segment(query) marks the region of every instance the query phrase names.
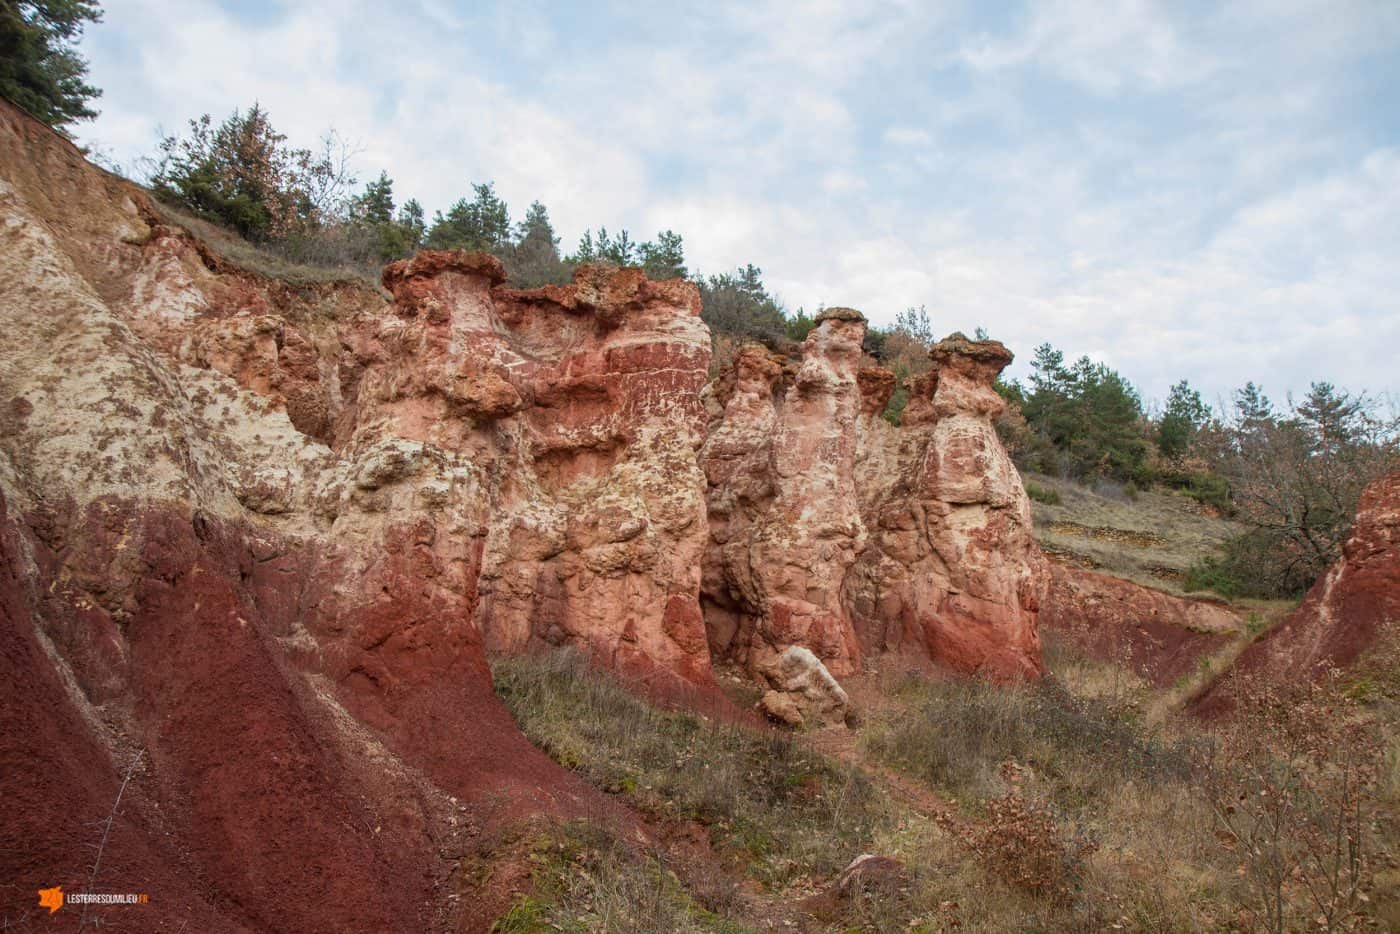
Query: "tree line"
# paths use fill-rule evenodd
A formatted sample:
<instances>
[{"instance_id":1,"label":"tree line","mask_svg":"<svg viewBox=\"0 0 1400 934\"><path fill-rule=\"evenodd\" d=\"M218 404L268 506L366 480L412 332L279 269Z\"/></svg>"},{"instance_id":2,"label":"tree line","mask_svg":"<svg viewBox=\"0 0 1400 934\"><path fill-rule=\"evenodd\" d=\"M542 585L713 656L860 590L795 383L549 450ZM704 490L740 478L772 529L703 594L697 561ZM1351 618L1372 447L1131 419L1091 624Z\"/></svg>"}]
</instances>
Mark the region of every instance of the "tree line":
<instances>
[{"instance_id":1,"label":"tree line","mask_svg":"<svg viewBox=\"0 0 1400 934\"><path fill-rule=\"evenodd\" d=\"M1025 385L1015 381L998 386L1009 405L997 427L1019 468L1089 481L1119 481L1130 496L1150 486L1179 490L1241 523L1248 530L1227 545L1222 555L1203 560L1188 574L1188 589L1213 589L1226 595L1271 598L1298 596L1339 557L1366 484L1400 468L1400 418L1366 393L1353 393L1326 382L1313 382L1304 396L1277 405L1252 381L1232 393L1230 399L1212 408L1185 379L1175 384L1159 414L1148 414L1136 389L1114 369L1083 357L1069 364L1055 347L1045 343L1035 350L1032 375Z\"/></svg>"}]
</instances>

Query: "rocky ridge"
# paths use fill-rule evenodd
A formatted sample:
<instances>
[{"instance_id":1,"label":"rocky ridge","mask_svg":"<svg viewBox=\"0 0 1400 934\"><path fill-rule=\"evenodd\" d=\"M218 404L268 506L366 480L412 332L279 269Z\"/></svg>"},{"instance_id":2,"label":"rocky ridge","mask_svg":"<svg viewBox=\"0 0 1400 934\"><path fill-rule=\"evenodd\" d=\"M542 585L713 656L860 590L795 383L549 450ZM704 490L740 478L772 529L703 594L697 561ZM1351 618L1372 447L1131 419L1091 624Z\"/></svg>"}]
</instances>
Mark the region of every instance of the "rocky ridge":
<instances>
[{"instance_id":1,"label":"rocky ridge","mask_svg":"<svg viewBox=\"0 0 1400 934\"><path fill-rule=\"evenodd\" d=\"M0 103L0 633L7 720L0 737L7 775L2 874L25 889L76 878L91 842L82 834L134 774L128 806L113 826L112 873L148 880L152 897L180 903L191 930L470 928L456 859L513 821L539 813L630 821L627 814L528 744L492 693L486 653L570 645L662 696L716 698L714 666L736 666L763 687L762 710L793 725L841 724L853 713L840 680L884 657L1010 681L1039 675L1041 623L1153 635L1147 617L1228 629L1208 608L1048 565L1031 537L1030 502L993 426L1003 404L993 384L1012 356L1002 344L953 335L937 344L897 427L880 417L897 381L861 354L866 319L851 308L825 309L798 352L785 356L751 344L711 381L709 339L693 283L649 281L639 270L582 267L569 285L513 290L491 256L430 250L385 268L380 287L356 280L295 284L233 266L129 184L90 166L68 142ZM1387 615L1390 494L1383 490L1315 610L1317 616Z\"/></svg>"},{"instance_id":2,"label":"rocky ridge","mask_svg":"<svg viewBox=\"0 0 1400 934\"><path fill-rule=\"evenodd\" d=\"M1327 669L1343 669L1356 663L1365 653L1387 638L1393 641L1400 618L1400 473L1393 473L1371 483L1362 494L1352 531L1343 547L1341 558L1312 586L1297 609L1244 650L1227 671L1193 702L1193 710L1202 715L1219 715L1233 706L1233 690L1241 677L1290 682L1316 677Z\"/></svg>"}]
</instances>

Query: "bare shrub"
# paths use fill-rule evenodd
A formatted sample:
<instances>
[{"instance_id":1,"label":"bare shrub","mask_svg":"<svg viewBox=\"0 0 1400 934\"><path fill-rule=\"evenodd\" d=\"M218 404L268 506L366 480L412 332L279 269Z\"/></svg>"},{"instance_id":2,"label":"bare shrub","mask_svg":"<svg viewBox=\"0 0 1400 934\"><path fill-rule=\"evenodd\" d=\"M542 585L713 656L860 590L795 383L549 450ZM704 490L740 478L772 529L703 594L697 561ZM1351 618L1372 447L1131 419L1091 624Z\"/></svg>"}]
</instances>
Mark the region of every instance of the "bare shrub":
<instances>
[{"instance_id":1,"label":"bare shrub","mask_svg":"<svg viewBox=\"0 0 1400 934\"><path fill-rule=\"evenodd\" d=\"M1301 923L1331 932L1362 926L1370 879L1371 845L1368 838L1375 816L1376 787L1385 750L1374 727L1341 688L1340 672L1332 671L1319 681L1283 687L1244 677L1237 686L1235 716L1200 760L1198 781L1216 816L1218 844L1238 862L1238 873L1243 882L1242 902L1256 924L1270 931L1283 931Z\"/></svg>"},{"instance_id":2,"label":"bare shrub","mask_svg":"<svg viewBox=\"0 0 1400 934\"><path fill-rule=\"evenodd\" d=\"M1086 860L1097 850L1097 843L1081 830L1069 838L1061 833L1052 811L1048 806L1027 799L1019 787L1014 787L1009 793L986 801L986 816L982 821L960 826L957 832L965 844L987 870L1004 883L1023 890L1036 897L1062 903L1070 903L1081 886L1086 870Z\"/></svg>"}]
</instances>

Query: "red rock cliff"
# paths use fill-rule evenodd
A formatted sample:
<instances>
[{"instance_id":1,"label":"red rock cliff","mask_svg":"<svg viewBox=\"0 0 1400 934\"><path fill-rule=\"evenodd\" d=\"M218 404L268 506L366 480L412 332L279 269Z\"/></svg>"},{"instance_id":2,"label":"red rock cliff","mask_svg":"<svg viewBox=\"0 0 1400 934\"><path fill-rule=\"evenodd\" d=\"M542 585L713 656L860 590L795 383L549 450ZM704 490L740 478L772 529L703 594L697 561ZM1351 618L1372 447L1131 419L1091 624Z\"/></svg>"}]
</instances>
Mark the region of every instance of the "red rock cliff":
<instances>
[{"instance_id":1,"label":"red rock cliff","mask_svg":"<svg viewBox=\"0 0 1400 934\"><path fill-rule=\"evenodd\" d=\"M955 334L932 349L934 370L917 381L901 427L893 427L878 417L894 387L893 375L877 368L859 369L859 348L866 326L859 313L837 308L823 315L802 348L802 363L787 385L781 360L753 344L744 348L720 393L726 396L701 457L710 485L711 544L706 555L704 594L712 651L757 669L789 644L808 647L837 675L857 670L864 654L899 650L961 670L1008 678L1036 675L1040 671L1037 615L1045 581L1044 562L1031 537L1029 501L992 425L1003 404L991 384L1012 355L996 341L973 342Z\"/></svg>"},{"instance_id":2,"label":"red rock cliff","mask_svg":"<svg viewBox=\"0 0 1400 934\"><path fill-rule=\"evenodd\" d=\"M608 659L703 678L707 660L696 600L702 485L691 455L678 474L638 459L681 459L699 440L683 428L686 404L695 423L709 347L691 286L587 274L572 287L527 294L498 288L499 267L482 258L432 255L390 271L395 302L357 282L292 285L233 268L163 218L139 190L88 165L68 142L0 104L0 671L6 715L0 733L7 796L0 806L0 874L25 901L4 907L15 920L33 912L33 889L87 884L95 827L130 777L103 859L101 884L150 892L153 930L471 929L470 904L453 900L456 861L502 824L532 813L611 814L617 810L526 742L492 693L484 642L547 612L502 601L497 581L518 565L568 581L549 557L506 545L518 526L547 528L582 570L594 566L602 583L564 596L561 631ZM645 523L621 536L614 506ZM589 612L613 628L569 625ZM678 428L658 439L663 418Z\"/></svg>"},{"instance_id":3,"label":"red rock cliff","mask_svg":"<svg viewBox=\"0 0 1400 934\"><path fill-rule=\"evenodd\" d=\"M1242 675L1256 675L1288 681L1315 676L1323 666L1346 667L1357 661L1389 627L1400 626L1400 473L1393 473L1370 484L1362 494L1352 532L1344 545L1341 559L1316 581L1296 611L1249 647L1193 706L1198 713L1213 714L1230 707L1232 682Z\"/></svg>"}]
</instances>

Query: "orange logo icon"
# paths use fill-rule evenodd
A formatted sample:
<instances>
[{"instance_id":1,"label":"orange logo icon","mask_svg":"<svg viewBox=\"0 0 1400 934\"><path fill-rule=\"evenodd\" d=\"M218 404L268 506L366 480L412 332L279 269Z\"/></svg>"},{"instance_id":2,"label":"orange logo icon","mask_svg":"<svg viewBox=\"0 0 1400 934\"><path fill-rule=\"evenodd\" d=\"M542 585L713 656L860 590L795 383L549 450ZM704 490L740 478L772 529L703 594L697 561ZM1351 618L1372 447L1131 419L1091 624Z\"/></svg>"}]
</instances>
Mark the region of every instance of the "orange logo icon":
<instances>
[{"instance_id":1,"label":"orange logo icon","mask_svg":"<svg viewBox=\"0 0 1400 934\"><path fill-rule=\"evenodd\" d=\"M60 909L64 903L64 895L61 886L47 889L38 890L39 900L39 907L49 909L51 914Z\"/></svg>"}]
</instances>

